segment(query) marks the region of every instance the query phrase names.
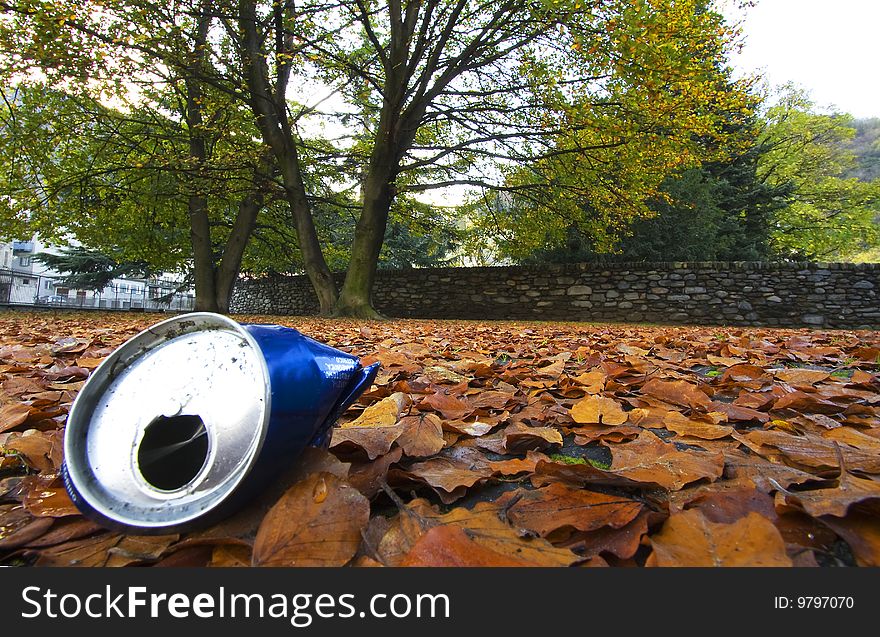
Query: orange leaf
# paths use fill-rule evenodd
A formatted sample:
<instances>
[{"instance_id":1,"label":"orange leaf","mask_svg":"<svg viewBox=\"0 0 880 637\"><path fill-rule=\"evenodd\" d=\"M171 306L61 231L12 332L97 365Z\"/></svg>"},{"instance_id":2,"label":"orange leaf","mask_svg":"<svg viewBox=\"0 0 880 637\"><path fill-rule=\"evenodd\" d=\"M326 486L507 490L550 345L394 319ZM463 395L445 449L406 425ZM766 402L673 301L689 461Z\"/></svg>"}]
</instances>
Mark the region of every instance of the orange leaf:
<instances>
[{"instance_id":1,"label":"orange leaf","mask_svg":"<svg viewBox=\"0 0 880 637\"><path fill-rule=\"evenodd\" d=\"M690 510L670 516L661 531L651 536L652 554L647 565L658 566L689 566L693 567L722 566L791 566L792 562L785 552L785 544L778 530L769 520L753 512L731 524L715 523L708 520L697 510Z\"/></svg>"},{"instance_id":2,"label":"orange leaf","mask_svg":"<svg viewBox=\"0 0 880 637\"><path fill-rule=\"evenodd\" d=\"M627 414L615 400L598 396L589 396L572 406L571 415L575 422L585 424L622 425L627 419Z\"/></svg>"},{"instance_id":3,"label":"orange leaf","mask_svg":"<svg viewBox=\"0 0 880 637\"><path fill-rule=\"evenodd\" d=\"M354 556L361 541L361 531L368 524L370 509L368 500L345 481L330 473L321 472L312 474L289 489L267 514L260 525L254 544L253 563L259 566L342 566Z\"/></svg>"}]
</instances>

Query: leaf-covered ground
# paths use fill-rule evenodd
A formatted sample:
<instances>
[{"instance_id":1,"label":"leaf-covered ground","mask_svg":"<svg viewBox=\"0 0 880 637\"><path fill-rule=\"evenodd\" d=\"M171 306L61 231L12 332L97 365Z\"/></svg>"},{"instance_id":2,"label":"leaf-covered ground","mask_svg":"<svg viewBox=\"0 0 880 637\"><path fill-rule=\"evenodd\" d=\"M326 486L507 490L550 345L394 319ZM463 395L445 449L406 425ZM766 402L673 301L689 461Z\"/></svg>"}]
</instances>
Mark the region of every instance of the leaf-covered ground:
<instances>
[{"instance_id":1,"label":"leaf-covered ground","mask_svg":"<svg viewBox=\"0 0 880 637\"><path fill-rule=\"evenodd\" d=\"M376 384L341 418L328 451L314 450L297 459L257 503L215 526L185 535L128 536L106 531L77 514L58 478L66 413L88 374L122 342L163 317L155 315L2 313L0 325L0 564L45 565L556 565L560 566L789 565L880 565L880 333L871 332L430 321L355 322L285 317L235 317L244 322L278 322L382 366Z\"/></svg>"}]
</instances>

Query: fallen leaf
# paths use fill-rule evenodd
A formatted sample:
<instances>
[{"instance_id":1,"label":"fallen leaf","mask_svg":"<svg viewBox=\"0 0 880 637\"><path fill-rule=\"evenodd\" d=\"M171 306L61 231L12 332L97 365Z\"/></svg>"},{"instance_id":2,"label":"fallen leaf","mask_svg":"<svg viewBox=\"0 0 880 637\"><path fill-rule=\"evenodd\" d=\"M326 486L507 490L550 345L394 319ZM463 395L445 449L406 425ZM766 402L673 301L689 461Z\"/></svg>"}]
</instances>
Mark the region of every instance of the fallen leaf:
<instances>
[{"instance_id":1,"label":"fallen leaf","mask_svg":"<svg viewBox=\"0 0 880 637\"><path fill-rule=\"evenodd\" d=\"M507 516L514 525L533 531L544 537L555 530L567 526L582 531L591 531L607 526L618 528L624 526L636 517L643 507L640 503L624 497L614 496L578 488L572 488L560 483L555 483L538 490L520 490L508 493L497 502L502 506L512 501L507 511Z\"/></svg>"},{"instance_id":2,"label":"fallen leaf","mask_svg":"<svg viewBox=\"0 0 880 637\"><path fill-rule=\"evenodd\" d=\"M691 436L703 439L713 440L725 437L731 434L734 430L733 427L714 424L709 422L689 418L678 412L670 411L664 419L664 426L669 430L684 436Z\"/></svg>"},{"instance_id":3,"label":"fallen leaf","mask_svg":"<svg viewBox=\"0 0 880 637\"><path fill-rule=\"evenodd\" d=\"M124 536L120 542L108 550L108 558L104 566L109 567L123 567L131 564L157 561L170 546L180 538L177 534L156 536Z\"/></svg>"},{"instance_id":4,"label":"fallen leaf","mask_svg":"<svg viewBox=\"0 0 880 637\"><path fill-rule=\"evenodd\" d=\"M212 552L211 560L208 566L215 567L247 567L251 566L251 554L252 550L250 546L234 544L222 544L215 547Z\"/></svg>"},{"instance_id":5,"label":"fallen leaf","mask_svg":"<svg viewBox=\"0 0 880 637\"><path fill-rule=\"evenodd\" d=\"M441 450L446 445L442 433L442 422L439 417L430 413L407 416L401 419L400 423L404 429L397 439L397 444L402 448L405 455L412 457L421 457L432 456Z\"/></svg>"},{"instance_id":6,"label":"fallen leaf","mask_svg":"<svg viewBox=\"0 0 880 637\"><path fill-rule=\"evenodd\" d=\"M748 445L756 452L765 455L768 448L775 450L794 462L804 466L822 470L834 469L839 466L836 449L838 445L835 441L808 434L796 436L780 431L768 430L757 430L742 434L733 434L733 437ZM846 446L840 448L847 466L853 469L870 473L880 473L880 458L877 454Z\"/></svg>"},{"instance_id":7,"label":"fallen leaf","mask_svg":"<svg viewBox=\"0 0 880 637\"><path fill-rule=\"evenodd\" d=\"M593 531L577 533L563 543L565 547L585 556L597 556L601 554L609 554L621 559L628 559L634 557L639 548L643 537L648 531L648 512L643 512L625 526L619 528L605 527Z\"/></svg>"},{"instance_id":8,"label":"fallen leaf","mask_svg":"<svg viewBox=\"0 0 880 637\"><path fill-rule=\"evenodd\" d=\"M118 544L123 536L116 534L103 533L99 535L92 536L67 542L43 549L37 551L38 557L35 565L40 566L86 567L105 566L109 557L109 550Z\"/></svg>"},{"instance_id":9,"label":"fallen leaf","mask_svg":"<svg viewBox=\"0 0 880 637\"><path fill-rule=\"evenodd\" d=\"M19 505L0 505L0 549L5 550L14 549L28 544L45 534L53 524L52 518L36 518Z\"/></svg>"},{"instance_id":10,"label":"fallen leaf","mask_svg":"<svg viewBox=\"0 0 880 637\"><path fill-rule=\"evenodd\" d=\"M503 449L509 453L519 453L531 450L544 449L553 445L561 445L563 441L561 433L556 429L549 427L532 427L520 422L515 422L503 430Z\"/></svg>"},{"instance_id":11,"label":"fallen leaf","mask_svg":"<svg viewBox=\"0 0 880 637\"><path fill-rule=\"evenodd\" d=\"M771 408L775 411L787 409L801 412L830 414L839 413L845 410L845 406L839 405L824 398L820 395L816 394L810 394L800 391L795 391L786 394L777 400Z\"/></svg>"},{"instance_id":12,"label":"fallen leaf","mask_svg":"<svg viewBox=\"0 0 880 637\"><path fill-rule=\"evenodd\" d=\"M859 566L870 566L875 567L880 566L880 520L877 516L856 511L850 513L844 518L829 516L822 517L821 521L830 528L849 545Z\"/></svg>"},{"instance_id":13,"label":"fallen leaf","mask_svg":"<svg viewBox=\"0 0 880 637\"><path fill-rule=\"evenodd\" d=\"M468 533L468 529L450 525L433 527L418 539L410 550L403 558L400 566L480 567L509 567L538 566L536 564L520 559L516 555L504 554L475 542Z\"/></svg>"},{"instance_id":14,"label":"fallen leaf","mask_svg":"<svg viewBox=\"0 0 880 637\"><path fill-rule=\"evenodd\" d=\"M368 498L372 498L381 491L381 486L387 475L390 466L400 461L404 451L398 447L387 454L367 463L353 464L349 473L348 479L350 484Z\"/></svg>"},{"instance_id":15,"label":"fallen leaf","mask_svg":"<svg viewBox=\"0 0 880 637\"><path fill-rule=\"evenodd\" d=\"M572 406L571 417L576 423L591 424L620 425L627 421L627 415L617 401L599 396L589 396Z\"/></svg>"},{"instance_id":16,"label":"fallen leaf","mask_svg":"<svg viewBox=\"0 0 880 637\"><path fill-rule=\"evenodd\" d=\"M438 391L436 393L423 399L419 405L420 408L426 407L439 412L446 420L459 420L472 413L475 410L466 401L445 393Z\"/></svg>"},{"instance_id":17,"label":"fallen leaf","mask_svg":"<svg viewBox=\"0 0 880 637\"><path fill-rule=\"evenodd\" d=\"M844 470L840 476L836 487L807 490L794 492L786 489L780 485L776 496L777 502L781 505L798 505L811 516L817 517L828 515L839 517L845 517L851 505L858 502L880 499L880 482L855 476Z\"/></svg>"},{"instance_id":18,"label":"fallen leaf","mask_svg":"<svg viewBox=\"0 0 880 637\"><path fill-rule=\"evenodd\" d=\"M342 566L354 556L360 543L360 532L369 523L369 501L348 483L331 473L314 473L290 488L267 514L260 525L254 544L253 564L259 566Z\"/></svg>"},{"instance_id":19,"label":"fallen leaf","mask_svg":"<svg viewBox=\"0 0 880 637\"><path fill-rule=\"evenodd\" d=\"M461 487L466 488L492 476L493 472L487 463L482 466L453 458L435 457L428 460L411 465L404 473L409 476L449 495L459 491Z\"/></svg>"},{"instance_id":20,"label":"fallen leaf","mask_svg":"<svg viewBox=\"0 0 880 637\"><path fill-rule=\"evenodd\" d=\"M55 520L49 531L27 545L30 548L38 548L51 546L90 536L96 533L103 531L103 527L92 521L81 517L70 517Z\"/></svg>"},{"instance_id":21,"label":"fallen leaf","mask_svg":"<svg viewBox=\"0 0 880 637\"><path fill-rule=\"evenodd\" d=\"M0 407L0 433L10 430L21 425L27 420L33 409L29 406L22 403L10 403Z\"/></svg>"},{"instance_id":22,"label":"fallen leaf","mask_svg":"<svg viewBox=\"0 0 880 637\"><path fill-rule=\"evenodd\" d=\"M337 430L353 428L388 427L397 424L401 413L411 404L411 399L405 394L397 392L368 407L353 421L339 426Z\"/></svg>"},{"instance_id":23,"label":"fallen leaf","mask_svg":"<svg viewBox=\"0 0 880 637\"><path fill-rule=\"evenodd\" d=\"M820 479L814 475L793 467L770 461L760 456L753 454L746 454L739 450L726 450L722 452L725 464L724 475L727 479L742 480L746 479L751 481L760 491L769 492L776 489L774 482L787 487L793 484L800 484Z\"/></svg>"},{"instance_id":24,"label":"fallen leaf","mask_svg":"<svg viewBox=\"0 0 880 637\"><path fill-rule=\"evenodd\" d=\"M651 433L644 430L635 441L611 446L612 459L610 470L616 474L637 482L653 483L668 489L676 490L691 482L702 479L716 480L721 477L725 465L721 454L693 450L679 451L674 445L664 442Z\"/></svg>"},{"instance_id":25,"label":"fallen leaf","mask_svg":"<svg viewBox=\"0 0 880 637\"><path fill-rule=\"evenodd\" d=\"M642 388L642 393L652 396L669 403L703 411L709 411L712 402L708 396L691 383L684 381L664 381L657 379L651 379Z\"/></svg>"},{"instance_id":26,"label":"fallen leaf","mask_svg":"<svg viewBox=\"0 0 880 637\"><path fill-rule=\"evenodd\" d=\"M537 566L568 566L582 559L569 550L555 547L544 539L535 537L524 537L503 520L503 508L496 503L490 502L479 502L471 509L456 507L443 516L421 502L415 509L422 518L432 526L451 525L464 529L471 540L484 548L503 555L514 555L519 560Z\"/></svg>"},{"instance_id":27,"label":"fallen leaf","mask_svg":"<svg viewBox=\"0 0 880 637\"><path fill-rule=\"evenodd\" d=\"M661 531L651 536L650 541L653 551L647 565L656 566L685 566L696 567L721 566L792 566L791 560L787 555L782 537L772 522L754 512L730 524L710 522L699 510L691 510L673 515L665 522Z\"/></svg>"}]
</instances>

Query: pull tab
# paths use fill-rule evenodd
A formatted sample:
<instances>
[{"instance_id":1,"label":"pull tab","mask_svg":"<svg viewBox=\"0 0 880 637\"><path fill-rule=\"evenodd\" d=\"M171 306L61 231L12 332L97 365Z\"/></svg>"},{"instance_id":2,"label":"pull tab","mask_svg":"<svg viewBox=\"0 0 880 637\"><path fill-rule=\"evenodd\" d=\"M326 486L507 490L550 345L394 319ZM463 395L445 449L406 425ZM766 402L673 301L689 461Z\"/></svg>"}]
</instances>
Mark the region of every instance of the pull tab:
<instances>
[{"instance_id":1,"label":"pull tab","mask_svg":"<svg viewBox=\"0 0 880 637\"><path fill-rule=\"evenodd\" d=\"M329 441L328 433L340 415L354 403L362 393L368 389L373 382L382 364L377 362L369 366L356 371L345 390L341 394L339 399L322 424L315 436L309 444L316 447L325 446Z\"/></svg>"}]
</instances>

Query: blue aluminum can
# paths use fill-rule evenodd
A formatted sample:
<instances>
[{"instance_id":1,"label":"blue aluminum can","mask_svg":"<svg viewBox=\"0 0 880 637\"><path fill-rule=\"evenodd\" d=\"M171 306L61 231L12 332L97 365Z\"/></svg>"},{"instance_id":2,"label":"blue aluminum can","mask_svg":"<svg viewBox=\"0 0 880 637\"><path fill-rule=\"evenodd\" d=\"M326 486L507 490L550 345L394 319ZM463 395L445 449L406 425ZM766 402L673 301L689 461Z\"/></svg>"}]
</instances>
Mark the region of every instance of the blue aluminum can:
<instances>
[{"instance_id":1,"label":"blue aluminum can","mask_svg":"<svg viewBox=\"0 0 880 637\"><path fill-rule=\"evenodd\" d=\"M357 357L315 341L290 328L274 325L243 325L216 313L192 313L165 320L133 337L102 362L80 391L70 411L65 432L62 476L71 498L83 514L109 528L140 534L182 532L228 515L257 493L308 446L323 446L336 419L370 386L378 370L378 363L364 369Z\"/></svg>"}]
</instances>

